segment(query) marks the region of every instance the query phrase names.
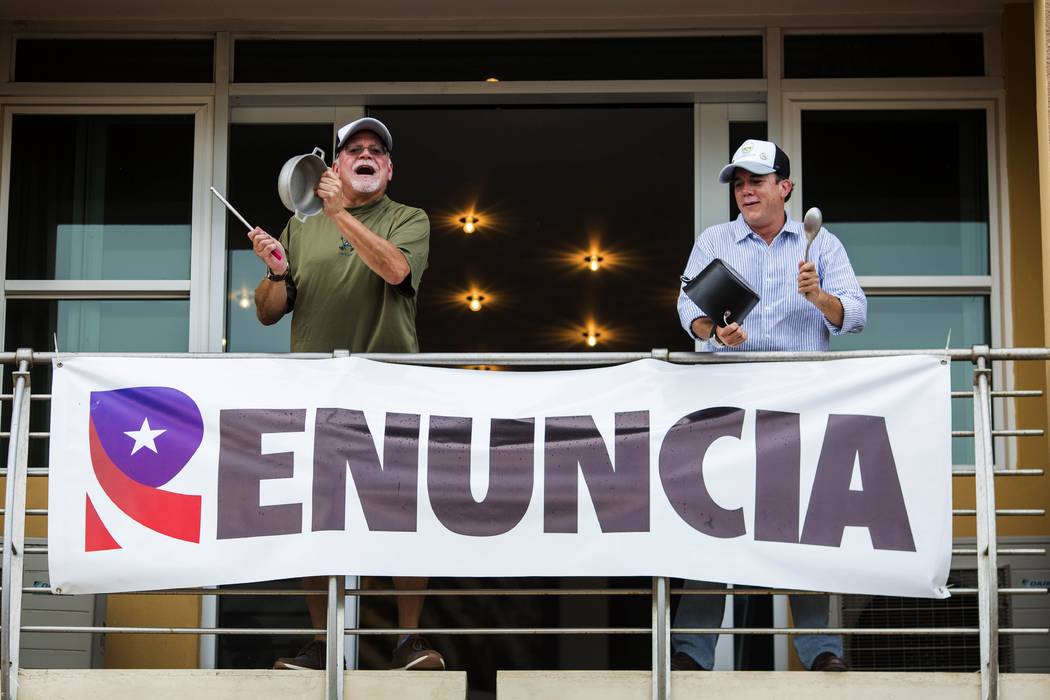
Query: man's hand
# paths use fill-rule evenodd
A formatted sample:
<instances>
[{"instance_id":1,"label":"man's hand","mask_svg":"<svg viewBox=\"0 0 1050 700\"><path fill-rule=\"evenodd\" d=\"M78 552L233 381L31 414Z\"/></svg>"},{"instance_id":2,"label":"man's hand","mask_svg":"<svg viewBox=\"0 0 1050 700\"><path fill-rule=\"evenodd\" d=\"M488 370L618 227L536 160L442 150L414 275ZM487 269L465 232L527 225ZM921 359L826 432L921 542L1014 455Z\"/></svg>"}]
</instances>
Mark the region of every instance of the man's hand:
<instances>
[{"instance_id":1,"label":"man's hand","mask_svg":"<svg viewBox=\"0 0 1050 700\"><path fill-rule=\"evenodd\" d=\"M831 324L837 327L841 327L844 320L844 309L840 300L837 296L825 292L820 288L819 279L813 262L799 261L798 291L823 314Z\"/></svg>"},{"instance_id":2,"label":"man's hand","mask_svg":"<svg viewBox=\"0 0 1050 700\"><path fill-rule=\"evenodd\" d=\"M797 278L798 286L798 292L813 304L817 304L819 297L823 293L820 287L820 281L816 271L814 262L799 261L799 274Z\"/></svg>"},{"instance_id":3,"label":"man's hand","mask_svg":"<svg viewBox=\"0 0 1050 700\"><path fill-rule=\"evenodd\" d=\"M254 252L274 274L284 274L288 268L287 256L280 242L260 228L256 227L246 234L252 242Z\"/></svg>"},{"instance_id":4,"label":"man's hand","mask_svg":"<svg viewBox=\"0 0 1050 700\"><path fill-rule=\"evenodd\" d=\"M714 332L719 340L725 345L729 347L735 347L746 341L748 335L738 323L733 323L724 327L714 326Z\"/></svg>"},{"instance_id":5,"label":"man's hand","mask_svg":"<svg viewBox=\"0 0 1050 700\"><path fill-rule=\"evenodd\" d=\"M342 188L342 183L337 173L331 168L326 168L316 189L317 194L324 202L324 213L330 218L344 211L349 205Z\"/></svg>"}]
</instances>

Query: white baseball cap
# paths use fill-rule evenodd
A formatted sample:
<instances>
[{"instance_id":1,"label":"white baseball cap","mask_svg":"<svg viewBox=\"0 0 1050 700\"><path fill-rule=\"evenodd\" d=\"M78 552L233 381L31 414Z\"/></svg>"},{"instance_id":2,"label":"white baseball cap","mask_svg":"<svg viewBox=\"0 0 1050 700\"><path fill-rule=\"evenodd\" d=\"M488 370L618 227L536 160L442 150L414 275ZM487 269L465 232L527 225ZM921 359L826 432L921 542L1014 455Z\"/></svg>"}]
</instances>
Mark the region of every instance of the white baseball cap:
<instances>
[{"instance_id":1,"label":"white baseball cap","mask_svg":"<svg viewBox=\"0 0 1050 700\"><path fill-rule=\"evenodd\" d=\"M392 137L389 130L382 122L374 118L366 117L354 121L345 125L338 130L337 135L337 139L336 152L338 153L352 136L361 131L371 131L377 134L384 144L388 151L392 151Z\"/></svg>"},{"instance_id":2,"label":"white baseball cap","mask_svg":"<svg viewBox=\"0 0 1050 700\"><path fill-rule=\"evenodd\" d=\"M741 168L760 175L775 173L786 179L790 176L790 162L787 155L774 142L752 139L748 139L742 143L733 155L732 162L723 167L719 174L719 182L728 183L732 181L735 170Z\"/></svg>"}]
</instances>

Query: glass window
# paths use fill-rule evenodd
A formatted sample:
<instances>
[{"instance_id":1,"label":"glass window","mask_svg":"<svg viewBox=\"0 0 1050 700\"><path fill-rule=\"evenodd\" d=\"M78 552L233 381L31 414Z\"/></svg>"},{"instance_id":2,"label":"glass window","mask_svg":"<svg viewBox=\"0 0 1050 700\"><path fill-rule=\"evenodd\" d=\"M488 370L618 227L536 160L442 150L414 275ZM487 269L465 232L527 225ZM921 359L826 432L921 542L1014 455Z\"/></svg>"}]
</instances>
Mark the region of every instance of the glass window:
<instances>
[{"instance_id":1,"label":"glass window","mask_svg":"<svg viewBox=\"0 0 1050 700\"><path fill-rule=\"evenodd\" d=\"M194 140L194 124L192 115L18 115L13 118L8 236L7 278L20 280L189 279Z\"/></svg>"},{"instance_id":2,"label":"glass window","mask_svg":"<svg viewBox=\"0 0 1050 700\"><path fill-rule=\"evenodd\" d=\"M984 56L984 35L979 33L851 34L809 35L788 34L784 35L784 78L845 78L981 76L985 75Z\"/></svg>"},{"instance_id":3,"label":"glass window","mask_svg":"<svg viewBox=\"0 0 1050 700\"><path fill-rule=\"evenodd\" d=\"M230 133L229 200L247 220L276 236L280 234L291 215L281 203L276 191L277 176L285 162L293 156L309 153L317 146L325 151L326 162L331 163L333 133L332 124L306 124L232 125ZM254 290L265 272L265 266L253 252L243 224L230 213L227 218L227 279L226 350L232 352L288 352L290 348L290 315L271 326L264 326L257 320L254 303Z\"/></svg>"},{"instance_id":4,"label":"glass window","mask_svg":"<svg viewBox=\"0 0 1050 700\"><path fill-rule=\"evenodd\" d=\"M391 198L427 210L432 225L430 263L419 293L417 326L423 352L627 350L657 347L688 350L694 346L678 324L675 308L679 282L693 240L693 113L691 105L641 105L633 106L597 106L429 108L375 107L368 112L383 121L395 136L395 176L390 189ZM465 233L462 219L473 213L479 220L473 233ZM483 297L476 312L467 305L472 291ZM588 258L594 256L597 270L590 269Z\"/></svg>"},{"instance_id":5,"label":"glass window","mask_svg":"<svg viewBox=\"0 0 1050 700\"><path fill-rule=\"evenodd\" d=\"M882 296L868 298L868 320L864 333L831 337L831 350L878 349L928 349L945 347L950 332L950 348L969 348L974 345L990 343L989 301L986 296ZM952 430L973 430L973 401L966 399L952 399ZM972 390L972 364L954 361L951 368L952 389L956 391ZM974 461L973 438L953 438L953 464L972 465Z\"/></svg>"},{"instance_id":6,"label":"glass window","mask_svg":"<svg viewBox=\"0 0 1050 700\"><path fill-rule=\"evenodd\" d=\"M26 346L41 351L51 350L54 345L53 334L57 333L59 350L69 352L186 352L188 348L189 300L8 300L6 315L5 347L11 350Z\"/></svg>"},{"instance_id":7,"label":"glass window","mask_svg":"<svg viewBox=\"0 0 1050 700\"><path fill-rule=\"evenodd\" d=\"M858 276L989 275L989 219L986 124L984 110L803 110L802 115L802 156L801 181L805 208L818 205L824 213L825 226L843 241Z\"/></svg>"},{"instance_id":8,"label":"glass window","mask_svg":"<svg viewBox=\"0 0 1050 700\"><path fill-rule=\"evenodd\" d=\"M60 352L184 352L188 350L189 300L7 300L4 346L8 352L24 347L43 352L53 351L56 333ZM31 367L31 382L34 393L49 393L51 388L52 367L47 364ZM48 430L50 405L46 402L33 401L31 406L30 429L36 431ZM48 442L44 440L29 440L29 463L31 467L46 467L48 463ZM4 388L11 392L11 372L4 371ZM3 461L7 456L7 443L5 439L0 445Z\"/></svg>"},{"instance_id":9,"label":"glass window","mask_svg":"<svg viewBox=\"0 0 1050 700\"><path fill-rule=\"evenodd\" d=\"M234 82L377 82L482 81L487 79L560 81L569 80L734 79L763 77L763 37L757 34L749 36L565 39L417 40L348 41L322 40L283 41L247 39L235 41Z\"/></svg>"},{"instance_id":10,"label":"glass window","mask_svg":"<svg viewBox=\"0 0 1050 700\"><path fill-rule=\"evenodd\" d=\"M213 81L213 43L212 39L184 40L152 39L144 40L110 39L35 39L21 38L16 41L15 78L16 82L82 82L209 83Z\"/></svg>"}]
</instances>

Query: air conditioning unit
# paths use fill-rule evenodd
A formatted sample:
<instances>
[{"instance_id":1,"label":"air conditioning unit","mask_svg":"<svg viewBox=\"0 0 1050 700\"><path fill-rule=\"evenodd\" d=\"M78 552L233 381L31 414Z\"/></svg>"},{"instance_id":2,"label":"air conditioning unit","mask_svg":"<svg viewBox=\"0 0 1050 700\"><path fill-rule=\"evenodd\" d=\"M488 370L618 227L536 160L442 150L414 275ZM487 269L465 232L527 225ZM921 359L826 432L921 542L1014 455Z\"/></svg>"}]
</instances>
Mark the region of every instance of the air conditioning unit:
<instances>
[{"instance_id":1,"label":"air conditioning unit","mask_svg":"<svg viewBox=\"0 0 1050 700\"><path fill-rule=\"evenodd\" d=\"M932 633L928 635L847 635L844 639L847 662L852 670L881 671L977 672L981 666L978 635L948 635ZM862 628L975 628L979 626L977 595L955 596L944 600L850 594L838 596L840 619L843 626ZM951 569L948 581L950 587L977 588L977 570L972 568ZM1001 672L1014 671L1013 637L1002 634L999 638L999 662ZM999 627L1011 627L1012 608L1010 596L999 596ZM999 587L1009 586L1009 567L1000 567L998 571Z\"/></svg>"},{"instance_id":2,"label":"air conditioning unit","mask_svg":"<svg viewBox=\"0 0 1050 700\"><path fill-rule=\"evenodd\" d=\"M75 669L101 668L102 664L102 634L63 632L31 633L22 632L20 645L20 666L26 668L52 668ZM27 594L23 595L22 624L28 626L70 626L91 627L105 625L105 595L91 595L59 596L47 594ZM28 587L50 588L46 553L27 552L24 561L23 586ZM26 538L26 545L42 545L47 543L44 539Z\"/></svg>"}]
</instances>

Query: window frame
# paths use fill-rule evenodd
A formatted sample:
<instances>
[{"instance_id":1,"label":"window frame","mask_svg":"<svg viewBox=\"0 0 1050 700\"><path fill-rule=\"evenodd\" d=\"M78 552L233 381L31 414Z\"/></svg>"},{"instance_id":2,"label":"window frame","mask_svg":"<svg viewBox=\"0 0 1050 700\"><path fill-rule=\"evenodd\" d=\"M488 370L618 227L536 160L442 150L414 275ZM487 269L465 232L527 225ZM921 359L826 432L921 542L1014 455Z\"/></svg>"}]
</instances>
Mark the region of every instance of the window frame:
<instances>
[{"instance_id":1,"label":"window frame","mask_svg":"<svg viewBox=\"0 0 1050 700\"><path fill-rule=\"evenodd\" d=\"M989 230L989 274L981 276L945 275L901 276L864 276L858 278L868 296L916 295L921 296L987 296L989 300L989 318L990 344L999 347L1009 347L1014 342L1011 311L1012 287L1010 260L1009 215L1006 167L1005 99L1001 90L950 90L927 89L925 95L914 95L910 91L858 90L855 84L849 90L829 90L825 80L803 81L787 81L821 83L820 89L784 91L784 118L782 147L802 164L801 112L813 110L859 111L912 110L983 110L986 118L986 148ZM1016 437L996 437L994 446L998 464L1010 469L1016 465ZM1014 390L1013 362L994 362L993 367L993 390ZM1014 424L1015 413L1013 401L997 398L992 400L995 428ZM796 194L788 204L788 210L795 219L801 220L804 183L801 179L795 183ZM941 79L921 81L939 83Z\"/></svg>"},{"instance_id":2,"label":"window frame","mask_svg":"<svg viewBox=\"0 0 1050 700\"><path fill-rule=\"evenodd\" d=\"M213 226L207 214L209 192L206 183L212 155L211 130L213 106L210 98L174 97L153 99L147 103L135 98L117 98L104 101L93 97L45 100L9 99L0 104L0 182L9 183L11 174L11 144L14 115L189 115L193 117L194 133L192 180L190 271L188 279L145 280L11 280L6 278L8 246L10 195L9 187L0 188L0 265L4 271L4 287L0 301L0 342L5 342L7 301L23 299L80 300L102 299L117 300L186 299L190 302L189 334L187 345L190 351L204 349L209 308L209 278L212 262L208 254L213 236Z\"/></svg>"}]
</instances>

